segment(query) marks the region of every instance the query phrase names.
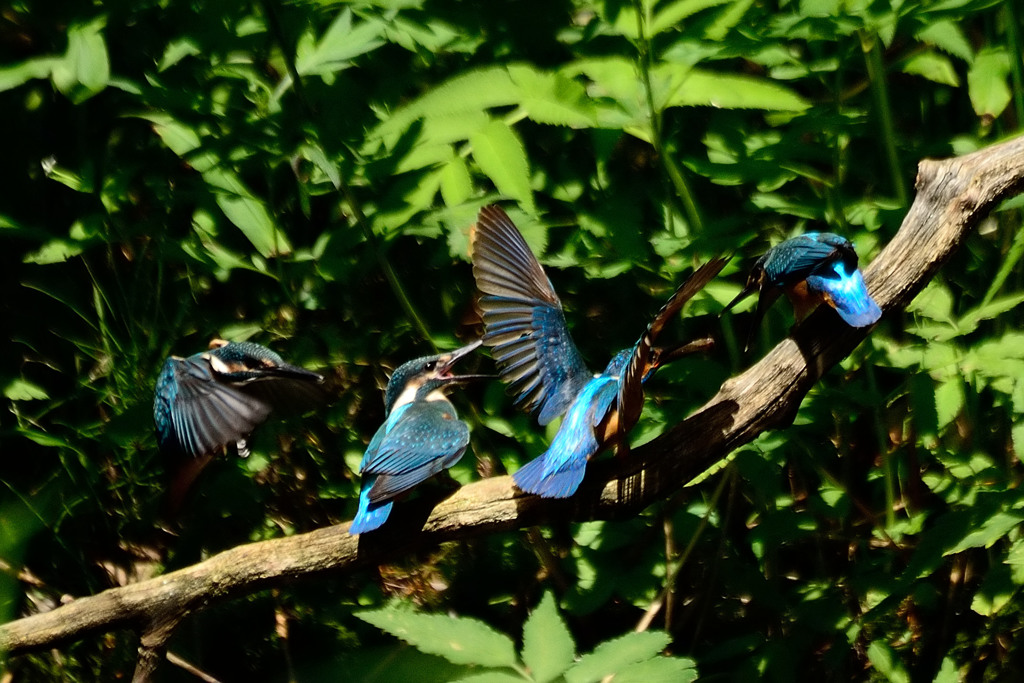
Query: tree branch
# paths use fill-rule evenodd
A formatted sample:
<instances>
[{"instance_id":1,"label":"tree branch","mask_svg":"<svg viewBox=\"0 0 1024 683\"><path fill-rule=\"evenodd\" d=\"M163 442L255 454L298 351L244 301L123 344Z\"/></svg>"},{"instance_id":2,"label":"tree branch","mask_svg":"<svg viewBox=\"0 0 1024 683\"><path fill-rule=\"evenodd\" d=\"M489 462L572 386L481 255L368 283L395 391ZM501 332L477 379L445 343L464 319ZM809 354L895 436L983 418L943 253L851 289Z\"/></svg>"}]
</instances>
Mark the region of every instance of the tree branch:
<instances>
[{"instance_id":1,"label":"tree branch","mask_svg":"<svg viewBox=\"0 0 1024 683\"><path fill-rule=\"evenodd\" d=\"M800 324L762 360L742 374L727 381L706 405L653 441L634 450L628 459L594 462L578 494L568 500L545 500L516 491L507 475L466 485L443 501L420 499L399 505L384 529L361 538L348 536L346 523L303 534L235 547L198 564L155 578L82 598L50 611L0 625L0 652L19 654L119 628L133 628L141 634L144 660L160 653L169 634L182 619L215 603L295 579L369 566L437 543L534 525L555 519L589 520L627 517L676 490L699 473L766 430L789 424L805 394L819 377L863 340L868 331L846 327L831 310L823 307ZM924 160L919 166L916 198L897 235L865 271L867 285L885 312L901 309L917 294L995 204L1024 188L1024 136L966 156L940 161Z\"/></svg>"}]
</instances>

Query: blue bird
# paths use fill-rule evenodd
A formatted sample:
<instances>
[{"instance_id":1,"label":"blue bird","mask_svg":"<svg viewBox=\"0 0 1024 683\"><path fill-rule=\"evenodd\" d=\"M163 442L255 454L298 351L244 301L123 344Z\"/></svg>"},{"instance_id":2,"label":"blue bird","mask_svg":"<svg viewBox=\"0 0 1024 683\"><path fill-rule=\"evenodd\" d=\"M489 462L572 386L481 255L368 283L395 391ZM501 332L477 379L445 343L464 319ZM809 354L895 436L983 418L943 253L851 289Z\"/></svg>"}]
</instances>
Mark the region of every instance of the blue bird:
<instances>
[{"instance_id":1,"label":"blue bird","mask_svg":"<svg viewBox=\"0 0 1024 683\"><path fill-rule=\"evenodd\" d=\"M862 274L858 267L858 257L851 242L837 234L812 232L789 239L768 250L755 264L742 291L722 310L723 314L755 290L759 290L759 297L745 348L749 349L754 332L768 307L784 292L793 304L797 319L801 319L823 301L835 309L842 319L852 327L863 327L874 324L881 317L881 309L866 290Z\"/></svg>"},{"instance_id":2,"label":"blue bird","mask_svg":"<svg viewBox=\"0 0 1024 683\"><path fill-rule=\"evenodd\" d=\"M361 461L360 472L363 477L357 513L347 532L354 535L378 529L387 519L391 511L394 498L434 475L455 464L463 455L469 442L469 429L466 423L460 420L453 405L446 399L445 390L455 384L490 378L485 375L452 375L451 370L456 362L480 346L478 341L448 353L420 358L404 363L392 374L385 391L385 421L372 438Z\"/></svg>"},{"instance_id":3,"label":"blue bird","mask_svg":"<svg viewBox=\"0 0 1024 683\"><path fill-rule=\"evenodd\" d=\"M518 405L535 414L541 426L564 414L564 418L547 451L519 469L513 476L517 488L546 498L565 498L575 493L583 478L588 459L612 444L625 451L627 434L640 418L644 397L642 384L660 366L684 354L709 348L711 340L700 340L668 349L654 348L654 342L666 323L723 268L728 259L716 259L702 266L674 293L633 347L619 351L600 374L592 374L587 368L568 331L561 304L546 274L514 224L498 205L482 208L471 236L472 259L485 329L483 343L491 348L501 376Z\"/></svg>"},{"instance_id":4,"label":"blue bird","mask_svg":"<svg viewBox=\"0 0 1024 683\"><path fill-rule=\"evenodd\" d=\"M299 410L311 407L327 397L321 386L325 378L319 374L284 362L280 355L254 342L230 342L215 338L206 351L184 358L172 356L166 360L157 381L154 403L154 418L160 451L167 455L194 458L213 454L230 444L236 444L238 454L244 457L249 453L247 442L250 433L268 417L272 410Z\"/></svg>"}]
</instances>

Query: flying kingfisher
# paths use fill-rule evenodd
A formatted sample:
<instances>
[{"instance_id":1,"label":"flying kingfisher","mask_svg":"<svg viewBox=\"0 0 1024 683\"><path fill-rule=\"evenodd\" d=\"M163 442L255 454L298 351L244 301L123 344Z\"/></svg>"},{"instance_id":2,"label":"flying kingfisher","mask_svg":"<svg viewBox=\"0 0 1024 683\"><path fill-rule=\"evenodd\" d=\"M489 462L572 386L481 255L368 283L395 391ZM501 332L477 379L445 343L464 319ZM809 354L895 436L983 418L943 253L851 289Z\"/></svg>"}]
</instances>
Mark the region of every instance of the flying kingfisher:
<instances>
[{"instance_id":1,"label":"flying kingfisher","mask_svg":"<svg viewBox=\"0 0 1024 683\"><path fill-rule=\"evenodd\" d=\"M299 410L310 407L327 397L322 388L324 378L320 374L286 363L276 352L253 342L231 342L214 338L208 350L185 358L171 356L166 360L157 381L154 405L154 417L160 450L167 455L196 458L212 454L234 442L241 457L249 454L247 440L253 429L266 420L272 410Z\"/></svg>"},{"instance_id":2,"label":"flying kingfisher","mask_svg":"<svg viewBox=\"0 0 1024 683\"><path fill-rule=\"evenodd\" d=\"M469 427L458 418L454 406L446 399L445 390L455 384L490 378L486 375L453 375L451 371L454 364L480 346L481 342L477 341L448 353L420 358L404 363L391 376L385 391L385 421L372 438L361 461L360 469L363 479L357 513L347 532L354 535L377 529L386 521L391 511L394 498L432 476L453 465L463 456L469 441Z\"/></svg>"},{"instance_id":3,"label":"flying kingfisher","mask_svg":"<svg viewBox=\"0 0 1024 683\"><path fill-rule=\"evenodd\" d=\"M851 242L845 238L832 233L812 232L789 239L771 248L757 260L742 291L722 310L723 314L755 290L759 290L759 297L745 348L749 349L755 330L767 309L784 291L793 304L797 320L801 319L823 301L835 309L842 319L852 327L863 327L874 324L881 317L881 310L866 290L862 274L858 267L858 257Z\"/></svg>"},{"instance_id":4,"label":"flying kingfisher","mask_svg":"<svg viewBox=\"0 0 1024 683\"><path fill-rule=\"evenodd\" d=\"M592 374L587 368L568 331L561 304L545 272L504 210L495 205L482 208L471 236L472 261L485 327L483 343L491 348L500 373L516 403L535 413L541 426L564 414L563 420L547 451L519 469L512 477L521 490L548 498L571 497L582 481L588 459L612 444L625 452L627 434L640 418L644 397L642 384L659 366L688 353L711 347L710 338L666 349L653 346L664 325L723 268L728 259L714 259L700 268L673 294L633 347L619 351L600 374Z\"/></svg>"}]
</instances>

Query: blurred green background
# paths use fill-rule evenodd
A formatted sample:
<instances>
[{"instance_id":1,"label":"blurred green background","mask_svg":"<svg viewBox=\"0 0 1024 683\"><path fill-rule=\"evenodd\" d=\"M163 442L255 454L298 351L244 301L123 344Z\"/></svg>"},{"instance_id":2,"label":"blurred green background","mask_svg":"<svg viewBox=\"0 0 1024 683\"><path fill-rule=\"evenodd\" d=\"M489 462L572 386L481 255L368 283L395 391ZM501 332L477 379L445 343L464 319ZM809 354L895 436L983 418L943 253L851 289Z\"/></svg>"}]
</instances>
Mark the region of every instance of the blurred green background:
<instances>
[{"instance_id":1,"label":"blurred green background","mask_svg":"<svg viewBox=\"0 0 1024 683\"><path fill-rule=\"evenodd\" d=\"M718 321L757 254L792 234L825 228L851 237L866 264L895 233L910 203L917 161L969 152L1016 133L1024 119L1022 14L1017 0L734 0L457 2L453 0L218 2L16 0L0 10L0 109L5 137L0 215L0 313L10 334L0 340L0 621L195 562L239 543L299 532L352 518L361 452L383 418L382 387L390 367L478 335L467 234L479 206L501 200L549 271L581 350L593 369L632 342L688 270L709 256L733 250L738 256L665 337L713 333L722 340L713 354L669 366L654 379L634 444L654 437L787 334L793 315L782 303L771 309L749 355L740 354L751 304ZM490 680L593 680L566 663L642 625L655 632L615 680L774 680L1003 681L1024 677L1021 452L1024 447L1024 281L1020 202L1011 200L990 216L906 312L890 313L862 345L812 390L792 426L742 447L720 471L630 520L549 526L453 544L370 571L306 581L221 604L186 620L170 643L171 651L220 680L451 680L480 673ZM213 336L265 343L291 362L326 372L339 399L317 414L272 421L256 433L250 459L218 458L202 473L181 513L168 519L161 498L174 465L159 458L152 429L152 389L164 357L201 351ZM473 428L471 451L451 472L460 483L514 469L542 451L550 435L514 409L498 383L457 393L454 403ZM117 631L4 663L11 681L110 680L132 674L138 641ZM426 633L409 609L482 620L468 630L509 639L513 659L465 660L393 639L395 613ZM562 647L553 655L532 650L523 625ZM163 665L163 680L196 680L178 667Z\"/></svg>"}]
</instances>

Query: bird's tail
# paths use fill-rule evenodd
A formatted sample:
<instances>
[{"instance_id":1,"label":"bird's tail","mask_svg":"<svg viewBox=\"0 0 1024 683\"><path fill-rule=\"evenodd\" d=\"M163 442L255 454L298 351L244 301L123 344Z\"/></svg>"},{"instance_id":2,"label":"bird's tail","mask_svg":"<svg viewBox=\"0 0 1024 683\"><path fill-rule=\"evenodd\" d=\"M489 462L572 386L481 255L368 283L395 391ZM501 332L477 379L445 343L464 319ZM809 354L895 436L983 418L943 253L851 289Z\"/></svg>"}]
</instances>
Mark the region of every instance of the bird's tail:
<instances>
[{"instance_id":1,"label":"bird's tail","mask_svg":"<svg viewBox=\"0 0 1024 683\"><path fill-rule=\"evenodd\" d=\"M548 470L546 458L542 455L528 463L514 473L513 478L516 485L520 490L546 498L567 498L574 494L582 481L585 473L586 459L573 459L568 462L560 469L553 471Z\"/></svg>"},{"instance_id":2,"label":"bird's tail","mask_svg":"<svg viewBox=\"0 0 1024 683\"><path fill-rule=\"evenodd\" d=\"M354 535L363 533L377 529L387 520L392 508L393 502L389 501L381 503L371 503L369 493L376 478L370 476L364 480L360 495L357 513L349 528L348 533Z\"/></svg>"}]
</instances>

